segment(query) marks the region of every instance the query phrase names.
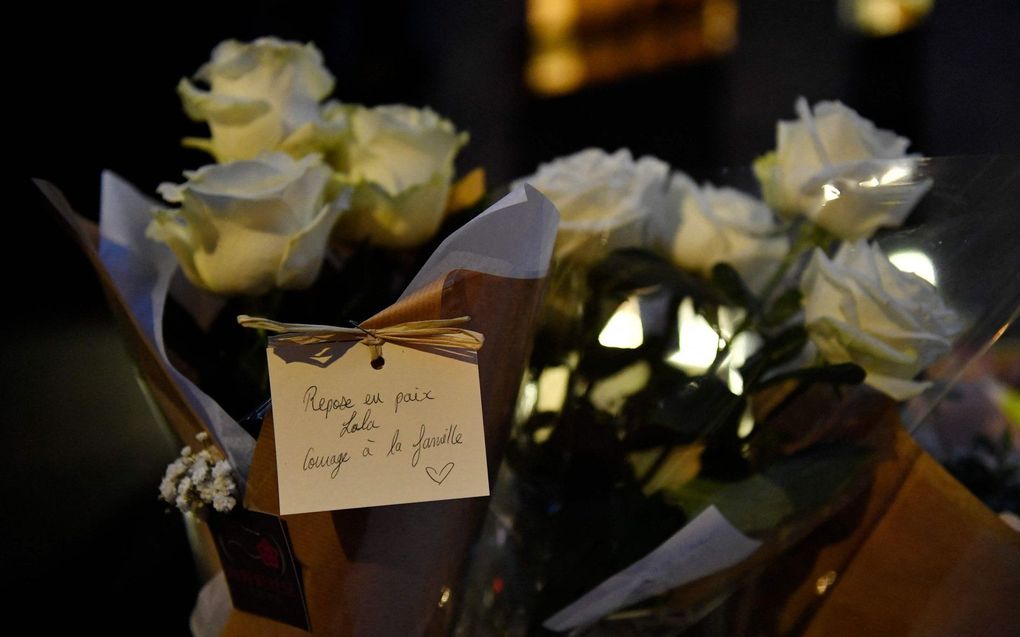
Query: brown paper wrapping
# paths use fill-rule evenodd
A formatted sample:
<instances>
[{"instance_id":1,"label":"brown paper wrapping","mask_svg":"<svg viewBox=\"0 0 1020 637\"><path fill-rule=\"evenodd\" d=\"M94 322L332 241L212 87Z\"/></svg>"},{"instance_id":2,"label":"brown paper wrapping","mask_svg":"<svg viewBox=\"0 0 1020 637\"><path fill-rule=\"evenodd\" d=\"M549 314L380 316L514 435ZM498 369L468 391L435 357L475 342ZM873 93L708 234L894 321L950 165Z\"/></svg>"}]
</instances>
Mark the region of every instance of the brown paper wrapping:
<instances>
[{"instance_id":1,"label":"brown paper wrapping","mask_svg":"<svg viewBox=\"0 0 1020 637\"><path fill-rule=\"evenodd\" d=\"M885 439L873 479L855 498L832 505L833 516L806 537L790 537L775 544L768 559L754 559L675 591L668 606L675 612L700 606L713 594L730 588L723 583L753 579L689 634L841 636L845 635L987 636L1017 635L1020 618L1020 537L954 480L904 432L892 405L866 400L833 410L829 403L826 432L846 425L875 427L870 435ZM487 498L467 499L286 516L294 553L301 567L313 635L439 635L447 630L458 595L457 584L467 549L485 512ZM478 355L490 483L500 464L528 342L541 294L541 281L504 278L456 270L364 323L370 328L412 320L472 316L469 328L484 333L487 342ZM184 441L205 428L179 391L98 258L96 225L73 213L57 188L37 182L94 267L114 314L121 324L139 369L170 427ZM266 512L278 512L272 414L266 417L253 459L245 505ZM223 635L307 635L306 631L233 609ZM798 415L820 413L799 408Z\"/></svg>"},{"instance_id":2,"label":"brown paper wrapping","mask_svg":"<svg viewBox=\"0 0 1020 637\"><path fill-rule=\"evenodd\" d=\"M310 623L313 635L437 635L446 632L459 593L458 581L465 556L486 512L488 498L472 498L341 511L284 516L295 556L300 565ZM415 320L471 316L466 328L483 333L486 341L478 356L487 461L491 485L500 465L543 289L543 279L515 279L456 269L363 323L369 329ZM97 226L74 213L60 192L50 184L39 185L94 266L110 305L123 327L139 369L169 425L186 442L205 429L134 318L98 256ZM279 515L273 420L271 412L265 419L252 461L244 503L247 508ZM306 631L233 609L223 635L303 635Z\"/></svg>"},{"instance_id":3,"label":"brown paper wrapping","mask_svg":"<svg viewBox=\"0 0 1020 637\"><path fill-rule=\"evenodd\" d=\"M445 635L456 603L462 563L486 513L488 498L474 498L285 516L296 557L301 564L312 630L314 635ZM499 467L528 351L528 338L541 300L542 280L512 279L458 269L364 323L369 329L409 321L472 316L467 328L484 333L486 345L477 353L490 485ZM279 507L272 416L265 419L249 475L246 507L277 514ZM259 634L283 635L302 632L238 611L232 612L224 636Z\"/></svg>"},{"instance_id":4,"label":"brown paper wrapping","mask_svg":"<svg viewBox=\"0 0 1020 637\"><path fill-rule=\"evenodd\" d=\"M688 633L692 637L712 635L766 635L786 637L894 636L935 637L1020 635L1020 535L1005 525L916 444L901 423L896 405L889 400L872 401L864 391L856 397L848 397L843 404L811 410L800 404L792 420L816 421L817 429L833 431L824 424L868 429L863 440L878 451L875 467L865 480L821 515L822 523L805 535L779 539L744 564L678 591L671 603L672 608L692 607L704 602L708 590L723 590L726 579L745 582L725 603Z\"/></svg>"}]
</instances>

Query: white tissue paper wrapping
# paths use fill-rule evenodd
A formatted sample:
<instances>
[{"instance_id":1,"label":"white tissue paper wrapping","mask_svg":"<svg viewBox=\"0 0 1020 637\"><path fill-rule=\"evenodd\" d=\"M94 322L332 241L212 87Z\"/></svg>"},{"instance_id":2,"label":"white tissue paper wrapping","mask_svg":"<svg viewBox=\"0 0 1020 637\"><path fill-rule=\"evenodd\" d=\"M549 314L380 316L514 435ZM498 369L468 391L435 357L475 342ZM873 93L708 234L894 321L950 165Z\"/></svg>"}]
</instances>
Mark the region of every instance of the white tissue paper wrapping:
<instances>
[{"instance_id":1,"label":"white tissue paper wrapping","mask_svg":"<svg viewBox=\"0 0 1020 637\"><path fill-rule=\"evenodd\" d=\"M613 612L737 564L748 557L757 550L761 542L747 537L729 523L714 505L709 507L648 555L606 580L595 588L545 621L544 628L556 631L566 631L591 624Z\"/></svg>"}]
</instances>

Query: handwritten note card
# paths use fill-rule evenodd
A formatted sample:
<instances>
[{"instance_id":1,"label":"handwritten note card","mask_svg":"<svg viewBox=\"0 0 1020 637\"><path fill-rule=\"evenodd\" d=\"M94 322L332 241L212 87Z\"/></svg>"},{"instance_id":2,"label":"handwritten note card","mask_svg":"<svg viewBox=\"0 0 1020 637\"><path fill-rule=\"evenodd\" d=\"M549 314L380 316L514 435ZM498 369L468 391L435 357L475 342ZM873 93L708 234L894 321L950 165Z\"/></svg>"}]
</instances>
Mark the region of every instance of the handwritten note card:
<instances>
[{"instance_id":1,"label":"handwritten note card","mask_svg":"<svg viewBox=\"0 0 1020 637\"><path fill-rule=\"evenodd\" d=\"M281 514L288 514L489 495L477 359L472 351L439 353L387 343L382 350L384 364L378 369L373 368L369 348L357 342L303 345L271 342L268 356L274 416Z\"/></svg>"}]
</instances>

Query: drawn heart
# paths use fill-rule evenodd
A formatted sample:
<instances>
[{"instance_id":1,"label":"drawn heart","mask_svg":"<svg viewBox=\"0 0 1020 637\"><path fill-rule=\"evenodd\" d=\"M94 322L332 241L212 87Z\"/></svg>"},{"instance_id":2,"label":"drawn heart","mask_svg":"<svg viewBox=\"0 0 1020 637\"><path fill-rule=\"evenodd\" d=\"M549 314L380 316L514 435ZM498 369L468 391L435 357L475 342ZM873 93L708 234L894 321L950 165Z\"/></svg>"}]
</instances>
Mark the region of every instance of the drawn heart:
<instances>
[{"instance_id":1,"label":"drawn heart","mask_svg":"<svg viewBox=\"0 0 1020 637\"><path fill-rule=\"evenodd\" d=\"M435 468L430 466L426 467L426 472L431 479L438 484L442 484L444 480L448 477L454 467L454 463L449 461L442 469L437 471Z\"/></svg>"}]
</instances>

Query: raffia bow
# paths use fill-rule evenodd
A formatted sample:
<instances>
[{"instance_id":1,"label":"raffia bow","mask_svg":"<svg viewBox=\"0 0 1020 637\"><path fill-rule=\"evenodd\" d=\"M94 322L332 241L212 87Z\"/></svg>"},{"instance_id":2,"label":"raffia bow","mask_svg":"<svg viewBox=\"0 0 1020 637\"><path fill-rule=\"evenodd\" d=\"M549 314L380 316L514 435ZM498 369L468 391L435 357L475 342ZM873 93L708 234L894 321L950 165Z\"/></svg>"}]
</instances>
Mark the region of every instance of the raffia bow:
<instances>
[{"instance_id":1,"label":"raffia bow","mask_svg":"<svg viewBox=\"0 0 1020 637\"><path fill-rule=\"evenodd\" d=\"M360 326L346 327L279 322L264 318L241 315L237 317L239 324L245 327L284 334L275 339L297 344L304 344L360 338L362 343L370 348L372 360L381 359L381 347L386 342L398 344L445 348L464 349L478 351L484 345L484 337L481 333L457 327L471 321L468 316L446 319L412 321L375 329L368 329Z\"/></svg>"}]
</instances>

